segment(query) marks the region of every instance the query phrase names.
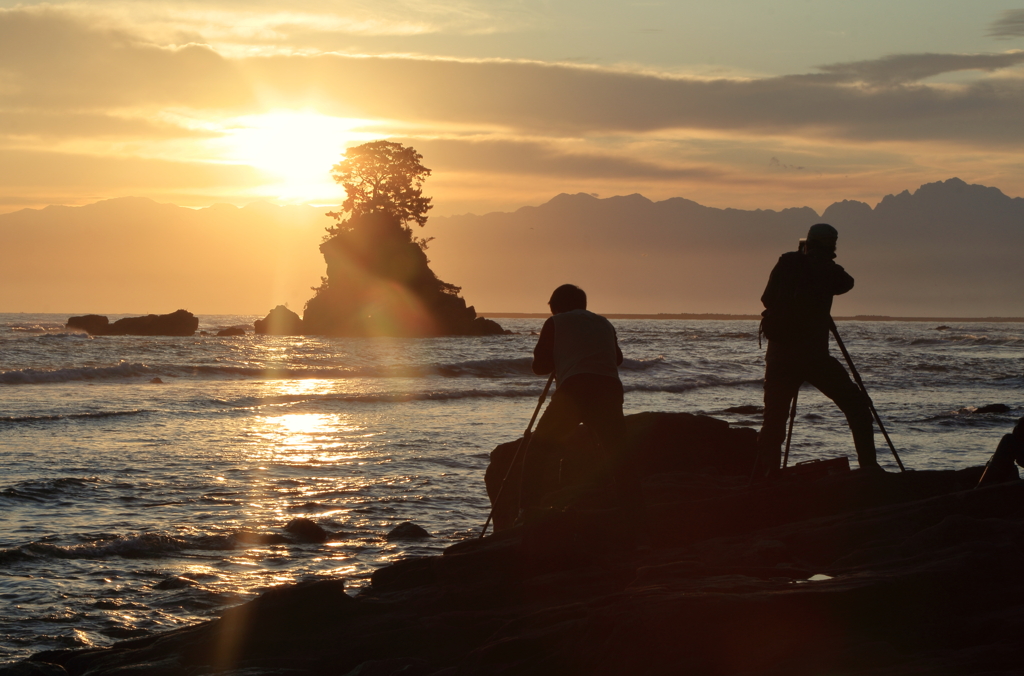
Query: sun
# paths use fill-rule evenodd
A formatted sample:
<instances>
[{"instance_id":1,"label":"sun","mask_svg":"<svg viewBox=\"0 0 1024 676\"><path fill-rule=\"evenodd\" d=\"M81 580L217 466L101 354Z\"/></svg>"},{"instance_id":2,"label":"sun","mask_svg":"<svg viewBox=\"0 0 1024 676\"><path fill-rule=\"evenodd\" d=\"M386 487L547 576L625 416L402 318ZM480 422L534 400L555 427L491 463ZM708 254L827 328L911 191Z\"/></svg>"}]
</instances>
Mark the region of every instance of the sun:
<instances>
[{"instance_id":1,"label":"sun","mask_svg":"<svg viewBox=\"0 0 1024 676\"><path fill-rule=\"evenodd\" d=\"M225 160L250 165L278 178L280 182L263 188L283 200L314 200L337 195L338 190L330 176L330 168L338 162L346 146L371 140L379 135L364 129L373 122L367 120L333 117L310 111L273 111L264 114L235 118L226 126L224 140L226 147L224 152Z\"/></svg>"}]
</instances>

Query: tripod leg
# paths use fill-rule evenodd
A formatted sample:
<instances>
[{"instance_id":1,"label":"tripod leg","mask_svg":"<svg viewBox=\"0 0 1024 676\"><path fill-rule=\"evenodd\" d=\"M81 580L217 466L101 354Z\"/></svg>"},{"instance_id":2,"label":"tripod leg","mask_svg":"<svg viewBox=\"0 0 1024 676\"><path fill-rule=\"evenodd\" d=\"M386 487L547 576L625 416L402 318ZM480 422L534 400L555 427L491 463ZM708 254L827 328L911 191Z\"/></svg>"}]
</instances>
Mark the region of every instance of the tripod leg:
<instances>
[{"instance_id":1,"label":"tripod leg","mask_svg":"<svg viewBox=\"0 0 1024 676\"><path fill-rule=\"evenodd\" d=\"M798 389L794 394L792 401L789 418L788 429L782 468L785 469L788 464L788 459L792 437L797 407Z\"/></svg>"}]
</instances>

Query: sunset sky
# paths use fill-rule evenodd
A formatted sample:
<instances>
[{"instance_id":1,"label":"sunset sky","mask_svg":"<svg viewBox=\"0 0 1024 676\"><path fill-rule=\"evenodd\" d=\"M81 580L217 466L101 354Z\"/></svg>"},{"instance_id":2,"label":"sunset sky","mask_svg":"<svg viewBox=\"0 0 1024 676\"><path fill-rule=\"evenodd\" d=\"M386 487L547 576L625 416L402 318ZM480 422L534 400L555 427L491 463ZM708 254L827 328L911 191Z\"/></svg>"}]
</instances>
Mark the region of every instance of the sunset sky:
<instances>
[{"instance_id":1,"label":"sunset sky","mask_svg":"<svg viewBox=\"0 0 1024 676\"><path fill-rule=\"evenodd\" d=\"M415 146L434 173L425 190L434 197L436 215L505 210L542 202L559 193L643 194L655 200L680 195L710 206L752 208L812 207L820 211L837 199L859 199L873 204L885 194L956 176L1024 196L1024 3L997 0L721 1L527 0L364 1L270 0L23 2L0 0L0 212L56 204L78 205L129 194L187 206L253 202L336 204L343 197L328 175L346 145L384 137Z\"/></svg>"}]
</instances>

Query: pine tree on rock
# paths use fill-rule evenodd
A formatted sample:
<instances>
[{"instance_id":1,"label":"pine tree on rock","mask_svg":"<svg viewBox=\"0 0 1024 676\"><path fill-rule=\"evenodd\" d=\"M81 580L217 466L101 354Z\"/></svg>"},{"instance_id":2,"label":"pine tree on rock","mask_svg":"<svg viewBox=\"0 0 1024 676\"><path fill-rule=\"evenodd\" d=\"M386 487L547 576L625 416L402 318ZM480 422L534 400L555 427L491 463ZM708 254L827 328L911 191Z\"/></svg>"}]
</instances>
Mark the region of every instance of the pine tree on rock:
<instances>
[{"instance_id":1,"label":"pine tree on rock","mask_svg":"<svg viewBox=\"0 0 1024 676\"><path fill-rule=\"evenodd\" d=\"M320 248L327 264L327 275L306 305L303 323L306 334L349 336L389 335L394 336L477 335L504 333L498 323L479 317L459 294L460 288L442 281L430 270L425 252L429 239L414 237L410 222L425 226L431 198L422 196L422 184L431 172L420 163L422 157L414 148L387 141L376 141L347 149L344 159L333 167L332 176L347 192L340 211L327 214L338 222L330 227Z\"/></svg>"}]
</instances>

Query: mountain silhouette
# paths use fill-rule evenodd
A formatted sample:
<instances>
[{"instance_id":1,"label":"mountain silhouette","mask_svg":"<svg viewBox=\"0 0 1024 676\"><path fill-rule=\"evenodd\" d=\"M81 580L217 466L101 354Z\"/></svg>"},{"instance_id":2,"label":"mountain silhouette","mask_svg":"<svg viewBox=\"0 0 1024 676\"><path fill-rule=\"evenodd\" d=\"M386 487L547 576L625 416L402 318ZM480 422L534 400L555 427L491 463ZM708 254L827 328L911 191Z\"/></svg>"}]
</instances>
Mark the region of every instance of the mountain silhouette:
<instances>
[{"instance_id":1,"label":"mountain silhouette","mask_svg":"<svg viewBox=\"0 0 1024 676\"><path fill-rule=\"evenodd\" d=\"M1008 197L997 189L952 178L887 196L874 206L851 200L836 201L820 215L808 206L776 211L711 208L680 197L655 202L637 194L600 199L589 194L559 195L545 203L506 213L433 217L423 234L435 237L426 253L438 278L455 281L482 311L544 312L552 288L569 281L586 289L597 311L646 313L696 312L757 314L766 278L780 254L793 248L813 222L830 222L840 230L838 260L858 280L853 291L835 300L836 315L876 314L898 316L1020 316L1024 275L1019 259L1024 246L1024 199ZM44 311L74 313L160 313L186 306L195 313L266 313L266 309L285 302L298 311L327 270L318 248L328 223L322 207L252 204L242 209L227 204L194 210L139 198L121 198L84 206L31 209L0 215L0 311Z\"/></svg>"},{"instance_id":2,"label":"mountain silhouette","mask_svg":"<svg viewBox=\"0 0 1024 676\"><path fill-rule=\"evenodd\" d=\"M772 211L710 208L680 197L655 202L638 195L601 199L587 194L561 195L538 207L525 207L513 212L435 218L431 256L437 270L471 288L479 306L493 311L522 309L522 296L535 299L530 311L543 312L546 295L559 282L570 281L586 288L597 310L645 313L666 312L759 313L759 299L769 273L781 253L793 250L813 222L830 222L840 230L838 260L858 281L853 291L836 299L836 315L877 314L900 316L1018 316L1022 314L1019 294L1024 278L1018 259L1024 243L1024 199L1008 197L996 188L968 184L956 178L885 197L873 208L866 203L846 200L830 205L821 216L808 207ZM484 254L496 239L501 242L502 258L489 258Z\"/></svg>"}]
</instances>

